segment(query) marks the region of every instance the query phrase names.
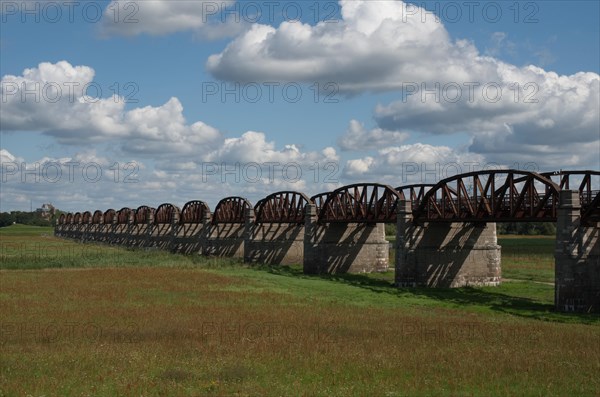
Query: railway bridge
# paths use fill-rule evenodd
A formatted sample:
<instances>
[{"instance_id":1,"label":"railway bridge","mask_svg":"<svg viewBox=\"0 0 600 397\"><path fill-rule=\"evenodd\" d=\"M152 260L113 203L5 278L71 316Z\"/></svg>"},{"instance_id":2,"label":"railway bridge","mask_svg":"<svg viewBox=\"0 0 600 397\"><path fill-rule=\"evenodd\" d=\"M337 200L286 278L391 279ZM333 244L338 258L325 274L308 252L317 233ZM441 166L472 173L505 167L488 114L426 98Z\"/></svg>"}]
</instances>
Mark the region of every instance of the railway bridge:
<instances>
[{"instance_id":1,"label":"railway bridge","mask_svg":"<svg viewBox=\"0 0 600 397\"><path fill-rule=\"evenodd\" d=\"M499 284L501 280L501 247L497 244L496 222L555 222L557 227L555 253L555 306L560 311L600 312L600 171L566 171L539 173L506 169L474 172L456 175L433 184L415 184L396 187L374 183L354 184L309 197L300 192L284 191L271 194L253 205L243 197L226 197L218 203L213 214L205 202L198 200L187 202L181 210L173 204L165 203L157 207L141 206L135 210L128 208L60 215L54 233L61 237L121 245L165 249L177 252L242 258L246 261L273 265L303 263L305 273L357 273L389 270L389 245L385 237L385 224L397 224L395 270L396 285L400 287L455 287Z\"/></svg>"}]
</instances>

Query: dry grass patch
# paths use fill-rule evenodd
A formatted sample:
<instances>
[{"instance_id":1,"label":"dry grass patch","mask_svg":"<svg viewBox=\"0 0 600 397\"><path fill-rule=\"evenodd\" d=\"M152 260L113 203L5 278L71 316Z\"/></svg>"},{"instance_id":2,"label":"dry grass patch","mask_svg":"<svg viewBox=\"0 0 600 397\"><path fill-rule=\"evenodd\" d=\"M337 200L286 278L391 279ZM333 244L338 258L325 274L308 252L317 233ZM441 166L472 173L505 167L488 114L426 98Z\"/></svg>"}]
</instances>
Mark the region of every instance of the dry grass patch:
<instances>
[{"instance_id":1,"label":"dry grass patch","mask_svg":"<svg viewBox=\"0 0 600 397\"><path fill-rule=\"evenodd\" d=\"M458 311L452 308L417 309L413 307L383 308L320 300L317 293L311 300L291 293L267 292L260 281L196 269L131 268L2 272L2 296L0 310L3 314L1 348L2 390L5 395L243 395L507 395L595 395L600 389L597 374L600 369L600 326L552 323ZM336 285L332 285L350 294L357 287ZM295 280L316 285L324 280ZM235 284L239 290L226 291Z\"/></svg>"}]
</instances>

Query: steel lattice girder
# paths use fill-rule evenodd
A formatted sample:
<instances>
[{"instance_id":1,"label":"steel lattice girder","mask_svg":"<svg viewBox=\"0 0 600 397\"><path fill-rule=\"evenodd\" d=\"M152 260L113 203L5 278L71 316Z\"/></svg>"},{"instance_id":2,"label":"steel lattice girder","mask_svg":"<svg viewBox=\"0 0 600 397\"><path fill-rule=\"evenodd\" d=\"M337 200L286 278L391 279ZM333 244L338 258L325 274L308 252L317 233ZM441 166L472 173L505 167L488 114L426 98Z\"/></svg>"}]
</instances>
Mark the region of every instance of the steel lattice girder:
<instances>
[{"instance_id":1,"label":"steel lattice girder","mask_svg":"<svg viewBox=\"0 0 600 397\"><path fill-rule=\"evenodd\" d=\"M573 185L577 186L577 190L579 190L581 209L581 224L592 224L600 221L600 171L583 170L565 171L561 171L542 173L547 178L557 182L561 190L568 190L573 189Z\"/></svg>"},{"instance_id":2,"label":"steel lattice girder","mask_svg":"<svg viewBox=\"0 0 600 397\"><path fill-rule=\"evenodd\" d=\"M130 221L133 215L134 211L128 207L124 207L117 212L117 223L120 224L128 224Z\"/></svg>"},{"instance_id":3,"label":"steel lattice girder","mask_svg":"<svg viewBox=\"0 0 600 397\"><path fill-rule=\"evenodd\" d=\"M114 221L117 215L116 211L113 209L109 209L103 213L103 223L106 224L112 224Z\"/></svg>"},{"instance_id":4,"label":"steel lattice girder","mask_svg":"<svg viewBox=\"0 0 600 397\"><path fill-rule=\"evenodd\" d=\"M272 194L262 199L255 205L256 223L304 223L305 218L306 206L312 201L304 194L299 192L289 191L280 191Z\"/></svg>"},{"instance_id":5,"label":"steel lattice girder","mask_svg":"<svg viewBox=\"0 0 600 397\"><path fill-rule=\"evenodd\" d=\"M99 224L103 223L103 213L101 210L97 210L93 213L92 220L92 224Z\"/></svg>"},{"instance_id":6,"label":"steel lattice girder","mask_svg":"<svg viewBox=\"0 0 600 397\"><path fill-rule=\"evenodd\" d=\"M180 212L179 208L172 204L168 203L164 203L157 207L154 216L154 224L171 224L175 218L179 216Z\"/></svg>"},{"instance_id":7,"label":"steel lattice girder","mask_svg":"<svg viewBox=\"0 0 600 397\"><path fill-rule=\"evenodd\" d=\"M251 203L246 199L242 197L233 196L221 199L215 208L212 219L212 224L227 223L245 223L245 213L247 209L252 208Z\"/></svg>"},{"instance_id":8,"label":"steel lattice girder","mask_svg":"<svg viewBox=\"0 0 600 397\"><path fill-rule=\"evenodd\" d=\"M200 223L204 220L205 215L210 213L210 210L208 206L205 202L198 200L194 200L186 203L183 207L181 213L180 219L180 223Z\"/></svg>"},{"instance_id":9,"label":"steel lattice girder","mask_svg":"<svg viewBox=\"0 0 600 397\"><path fill-rule=\"evenodd\" d=\"M323 206L327 198L331 192L323 192L310 197L310 200L314 203L316 207L317 213L318 214Z\"/></svg>"},{"instance_id":10,"label":"steel lattice girder","mask_svg":"<svg viewBox=\"0 0 600 397\"><path fill-rule=\"evenodd\" d=\"M143 205L142 205L135 210L134 220L134 224L144 224L149 222L150 216L154 214L155 209L151 207Z\"/></svg>"},{"instance_id":11,"label":"steel lattice girder","mask_svg":"<svg viewBox=\"0 0 600 397\"><path fill-rule=\"evenodd\" d=\"M328 195L319 212L318 221L324 223L396 223L396 208L401 197L399 193L388 185L363 183L345 186L335 190Z\"/></svg>"},{"instance_id":12,"label":"steel lattice girder","mask_svg":"<svg viewBox=\"0 0 600 397\"><path fill-rule=\"evenodd\" d=\"M427 191L436 185L432 184L413 184L411 185L401 186L394 188L399 194L402 200L407 200L411 202L413 210L417 208L423 199Z\"/></svg>"},{"instance_id":13,"label":"steel lattice girder","mask_svg":"<svg viewBox=\"0 0 600 397\"><path fill-rule=\"evenodd\" d=\"M555 183L539 174L531 172L515 170L489 170L462 174L447 178L441 181L428 191L416 212L413 214L415 221L422 222L434 221L461 222L501 221L505 222L518 221L556 221L559 187ZM544 191L537 191L540 187Z\"/></svg>"}]
</instances>

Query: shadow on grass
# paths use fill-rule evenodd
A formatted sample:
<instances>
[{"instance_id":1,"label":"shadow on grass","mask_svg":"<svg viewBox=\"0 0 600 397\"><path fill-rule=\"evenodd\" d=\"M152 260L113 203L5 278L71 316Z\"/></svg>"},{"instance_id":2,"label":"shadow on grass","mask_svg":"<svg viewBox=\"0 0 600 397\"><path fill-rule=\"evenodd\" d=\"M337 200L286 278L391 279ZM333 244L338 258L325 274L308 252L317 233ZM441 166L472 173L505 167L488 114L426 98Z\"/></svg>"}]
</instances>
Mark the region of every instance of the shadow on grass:
<instances>
[{"instance_id":1,"label":"shadow on grass","mask_svg":"<svg viewBox=\"0 0 600 397\"><path fill-rule=\"evenodd\" d=\"M282 276L309 279L321 279L365 289L375 293L386 294L400 298L410 296L429 299L451 306L469 307L474 308L479 307L520 317L539 320L569 323L600 324L600 315L596 314L574 313L562 313L554 311L554 305L541 302L531 297L519 296L519 291L492 291L492 289L503 289L523 287L516 283L499 287L430 288L419 287L413 288L396 288L393 284L393 273L375 274L334 274L310 275L304 274L301 266L251 266L252 269ZM527 283L528 287L539 289L553 288L549 286Z\"/></svg>"}]
</instances>

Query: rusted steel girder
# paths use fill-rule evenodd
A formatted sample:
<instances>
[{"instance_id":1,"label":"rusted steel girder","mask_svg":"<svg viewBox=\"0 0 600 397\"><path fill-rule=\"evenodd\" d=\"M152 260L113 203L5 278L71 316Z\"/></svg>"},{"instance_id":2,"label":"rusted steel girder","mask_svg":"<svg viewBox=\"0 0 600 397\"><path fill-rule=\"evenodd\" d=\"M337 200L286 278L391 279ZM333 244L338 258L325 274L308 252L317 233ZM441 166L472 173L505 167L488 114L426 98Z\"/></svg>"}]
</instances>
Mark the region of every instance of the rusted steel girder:
<instances>
[{"instance_id":1,"label":"rusted steel girder","mask_svg":"<svg viewBox=\"0 0 600 397\"><path fill-rule=\"evenodd\" d=\"M82 214L80 212L76 212L73 217L73 219L72 223L75 224L81 224L82 222Z\"/></svg>"},{"instance_id":2,"label":"rusted steel girder","mask_svg":"<svg viewBox=\"0 0 600 397\"><path fill-rule=\"evenodd\" d=\"M246 209L252 208L252 204L246 199L242 197L228 197L219 201L219 202L215 208L212 219L212 224L235 223L245 223L245 213Z\"/></svg>"},{"instance_id":3,"label":"rusted steel girder","mask_svg":"<svg viewBox=\"0 0 600 397\"><path fill-rule=\"evenodd\" d=\"M331 192L323 192L310 197L310 199L315 205L316 206L317 214L319 213L328 196Z\"/></svg>"},{"instance_id":4,"label":"rusted steel girder","mask_svg":"<svg viewBox=\"0 0 600 397\"><path fill-rule=\"evenodd\" d=\"M202 201L194 200L195 201L190 201L185 204L182 209L180 219L180 223L201 223L205 215L206 214L211 212L207 204Z\"/></svg>"},{"instance_id":5,"label":"rusted steel girder","mask_svg":"<svg viewBox=\"0 0 600 397\"><path fill-rule=\"evenodd\" d=\"M63 225L66 224L66 216L64 213L60 215L57 221L58 226L59 225Z\"/></svg>"},{"instance_id":6,"label":"rusted steel girder","mask_svg":"<svg viewBox=\"0 0 600 397\"><path fill-rule=\"evenodd\" d=\"M429 191L436 184L414 184L410 185L395 187L395 189L399 194L402 200L407 200L411 202L413 210L417 209L424 197L427 191Z\"/></svg>"},{"instance_id":7,"label":"rusted steel girder","mask_svg":"<svg viewBox=\"0 0 600 397\"><path fill-rule=\"evenodd\" d=\"M303 193L291 191L280 191L272 194L262 199L255 205L256 223L303 223L305 217L306 205L312 201Z\"/></svg>"},{"instance_id":8,"label":"rusted steel girder","mask_svg":"<svg viewBox=\"0 0 600 397\"><path fill-rule=\"evenodd\" d=\"M146 224L154 213L155 209L151 207L143 205L143 206L138 207L135 211L134 218L134 224Z\"/></svg>"},{"instance_id":9,"label":"rusted steel girder","mask_svg":"<svg viewBox=\"0 0 600 397\"><path fill-rule=\"evenodd\" d=\"M363 183L350 185L339 188L330 193L320 209L318 218L319 222L326 223L396 223L396 208L401 197L399 193L388 185Z\"/></svg>"},{"instance_id":10,"label":"rusted steel girder","mask_svg":"<svg viewBox=\"0 0 600 397\"><path fill-rule=\"evenodd\" d=\"M85 211L82 215L82 219L81 223L86 224L92 223L91 222L92 218L92 213L89 211Z\"/></svg>"},{"instance_id":11,"label":"rusted steel girder","mask_svg":"<svg viewBox=\"0 0 600 397\"><path fill-rule=\"evenodd\" d=\"M426 193L418 209L414 214L415 221L420 222L440 221L445 222L481 222L556 221L559 187L549 179L537 173L517 170L490 170L462 174L447 178L439 182Z\"/></svg>"},{"instance_id":12,"label":"rusted steel girder","mask_svg":"<svg viewBox=\"0 0 600 397\"><path fill-rule=\"evenodd\" d=\"M65 221L66 224L73 224L74 215L72 213L68 213L66 216Z\"/></svg>"},{"instance_id":13,"label":"rusted steel girder","mask_svg":"<svg viewBox=\"0 0 600 397\"><path fill-rule=\"evenodd\" d=\"M103 212L99 210L97 210L93 213L92 220L92 224L99 224L103 223Z\"/></svg>"},{"instance_id":14,"label":"rusted steel girder","mask_svg":"<svg viewBox=\"0 0 600 397\"><path fill-rule=\"evenodd\" d=\"M117 224L128 224L132 217L134 212L135 211L127 207L124 207L118 211L116 215L117 217Z\"/></svg>"},{"instance_id":15,"label":"rusted steel girder","mask_svg":"<svg viewBox=\"0 0 600 397\"><path fill-rule=\"evenodd\" d=\"M103 223L106 224L113 224L114 221L117 215L116 211L113 209L109 209L103 213Z\"/></svg>"},{"instance_id":16,"label":"rusted steel girder","mask_svg":"<svg viewBox=\"0 0 600 397\"><path fill-rule=\"evenodd\" d=\"M561 190L579 190L581 209L581 224L592 224L600 222L600 171L582 170L562 170L560 171L543 173L542 175L552 180L558 184Z\"/></svg>"},{"instance_id":17,"label":"rusted steel girder","mask_svg":"<svg viewBox=\"0 0 600 397\"><path fill-rule=\"evenodd\" d=\"M158 206L154 214L154 224L171 224L174 220L174 219L179 217L180 211L178 207L172 204L168 203L164 203Z\"/></svg>"}]
</instances>

